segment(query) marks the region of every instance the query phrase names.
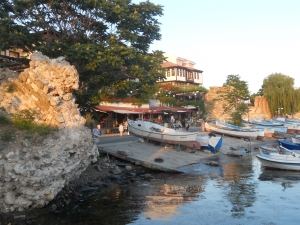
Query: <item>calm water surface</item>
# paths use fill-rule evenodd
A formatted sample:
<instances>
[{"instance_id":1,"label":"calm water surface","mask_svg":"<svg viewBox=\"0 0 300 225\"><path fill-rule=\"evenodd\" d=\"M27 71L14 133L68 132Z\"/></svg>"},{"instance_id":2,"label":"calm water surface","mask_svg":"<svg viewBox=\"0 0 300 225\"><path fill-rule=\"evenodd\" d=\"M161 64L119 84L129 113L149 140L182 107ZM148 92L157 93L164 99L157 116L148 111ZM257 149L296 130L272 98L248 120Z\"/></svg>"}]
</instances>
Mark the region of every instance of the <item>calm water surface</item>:
<instances>
[{"instance_id":1,"label":"calm water surface","mask_svg":"<svg viewBox=\"0 0 300 225\"><path fill-rule=\"evenodd\" d=\"M81 200L71 204L60 213L41 215L31 224L41 224L46 225L51 224L141 224L145 225L156 224L198 224L263 224L267 225L284 224L300 224L300 172L268 170L262 169L260 163L253 154L237 158L224 155L214 159L220 163L219 167L207 166L204 162L183 168L184 174L170 174L160 173L154 175L155 179L149 181L145 180L127 185L94 191L85 193Z\"/></svg>"}]
</instances>

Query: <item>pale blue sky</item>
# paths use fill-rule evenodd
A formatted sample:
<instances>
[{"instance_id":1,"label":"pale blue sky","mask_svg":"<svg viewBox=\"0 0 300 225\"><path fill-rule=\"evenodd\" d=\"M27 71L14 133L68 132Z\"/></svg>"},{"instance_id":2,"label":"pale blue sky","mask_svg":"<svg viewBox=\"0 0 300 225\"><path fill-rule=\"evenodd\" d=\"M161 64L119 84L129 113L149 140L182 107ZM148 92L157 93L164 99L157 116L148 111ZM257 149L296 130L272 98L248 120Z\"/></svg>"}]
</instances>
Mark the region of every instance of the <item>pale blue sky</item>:
<instances>
[{"instance_id":1,"label":"pale blue sky","mask_svg":"<svg viewBox=\"0 0 300 225\"><path fill-rule=\"evenodd\" d=\"M220 86L226 81L227 75L234 74L239 74L242 80L248 82L250 93L256 93L262 85L264 78L273 73L281 73L294 78L296 87L300 87L300 0L183 0L150 0L150 2L164 6L164 16L160 18L162 39L151 45L151 50L159 50L188 59L196 63L195 68L203 70L203 86L207 88L211 86ZM142 1L134 0L131 1L137 3Z\"/></svg>"}]
</instances>

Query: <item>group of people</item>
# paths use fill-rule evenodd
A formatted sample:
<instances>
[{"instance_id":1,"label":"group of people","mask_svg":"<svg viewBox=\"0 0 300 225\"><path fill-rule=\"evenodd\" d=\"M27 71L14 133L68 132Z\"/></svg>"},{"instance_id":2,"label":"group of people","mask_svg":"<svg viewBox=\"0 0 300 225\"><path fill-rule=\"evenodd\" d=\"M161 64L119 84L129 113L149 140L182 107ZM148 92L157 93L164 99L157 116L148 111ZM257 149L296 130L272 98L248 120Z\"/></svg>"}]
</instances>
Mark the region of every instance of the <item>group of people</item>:
<instances>
[{"instance_id":1,"label":"group of people","mask_svg":"<svg viewBox=\"0 0 300 225\"><path fill-rule=\"evenodd\" d=\"M127 131L129 135L128 127L128 123L127 120L124 120L123 122L119 124L119 128L118 129L121 137L122 135L123 137L123 133ZM96 126L98 127L95 127L92 131L93 138L99 138L101 135L101 123Z\"/></svg>"}]
</instances>

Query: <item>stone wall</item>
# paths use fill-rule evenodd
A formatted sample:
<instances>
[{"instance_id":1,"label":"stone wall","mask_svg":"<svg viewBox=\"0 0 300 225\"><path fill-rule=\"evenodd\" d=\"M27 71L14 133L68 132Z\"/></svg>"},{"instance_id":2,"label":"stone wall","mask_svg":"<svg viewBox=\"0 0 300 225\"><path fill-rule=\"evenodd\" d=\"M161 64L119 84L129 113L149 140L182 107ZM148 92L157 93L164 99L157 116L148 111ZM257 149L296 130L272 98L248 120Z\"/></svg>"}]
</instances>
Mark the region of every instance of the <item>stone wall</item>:
<instances>
[{"instance_id":1,"label":"stone wall","mask_svg":"<svg viewBox=\"0 0 300 225\"><path fill-rule=\"evenodd\" d=\"M223 88L224 87L213 86L215 87L210 87L209 91L205 96L205 103L206 111L208 112L206 118L207 121L212 121L217 120L228 121L230 117L229 113L224 113L224 111L223 106L227 103L223 100L217 100L220 94L218 93L222 92Z\"/></svg>"},{"instance_id":2,"label":"stone wall","mask_svg":"<svg viewBox=\"0 0 300 225\"><path fill-rule=\"evenodd\" d=\"M78 88L79 77L77 70L61 57L56 59L50 59L40 53L33 53L31 57L30 67L20 74L18 74L6 69L0 69L0 107L10 114L22 110L35 110L38 116L35 122L56 126L60 129L54 134L46 137L39 141L33 142L34 138L23 138L19 136L13 141L5 145L0 140L0 211L5 212L42 207L49 203L62 189L68 183L79 176L87 167L91 162L95 162L99 154L97 146L93 142L91 132L88 128L84 126L85 120L80 114L71 91Z\"/></svg>"},{"instance_id":3,"label":"stone wall","mask_svg":"<svg viewBox=\"0 0 300 225\"><path fill-rule=\"evenodd\" d=\"M249 106L249 110L250 110L249 114L249 118L256 118L254 119L263 118L269 119L271 118L271 114L268 103L265 97L255 96L254 106Z\"/></svg>"},{"instance_id":4,"label":"stone wall","mask_svg":"<svg viewBox=\"0 0 300 225\"><path fill-rule=\"evenodd\" d=\"M227 103L223 100L215 100L218 99L219 93L223 91L223 87L210 87L210 88L209 92L205 95L205 103L207 110L208 113L206 117L207 121L220 120L224 121L228 121L230 118L230 113L224 113L223 105ZM257 96L255 99L254 106L249 106L249 115L244 115L244 119L248 120L248 118L265 118L269 119L271 116L267 100L263 97Z\"/></svg>"}]
</instances>

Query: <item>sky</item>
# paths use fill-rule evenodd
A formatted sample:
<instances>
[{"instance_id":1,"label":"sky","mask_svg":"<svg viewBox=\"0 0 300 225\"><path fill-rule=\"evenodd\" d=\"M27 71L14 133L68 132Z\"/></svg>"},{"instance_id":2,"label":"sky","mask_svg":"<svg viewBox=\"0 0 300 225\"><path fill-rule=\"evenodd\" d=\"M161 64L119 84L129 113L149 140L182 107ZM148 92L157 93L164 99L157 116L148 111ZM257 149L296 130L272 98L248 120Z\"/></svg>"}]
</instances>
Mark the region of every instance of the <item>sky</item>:
<instances>
[{"instance_id":1,"label":"sky","mask_svg":"<svg viewBox=\"0 0 300 225\"><path fill-rule=\"evenodd\" d=\"M222 86L225 82L228 75L239 75L242 80L247 82L251 94L258 92L265 78L274 73L281 73L295 79L295 88L300 88L300 0L183 0L149 0L153 3L162 5L164 10L164 15L158 18L160 24L162 39L151 44L150 50L158 50L184 58L196 63L194 67L203 71L203 86L209 89L210 86ZM139 0L133 0L132 3L139 3Z\"/></svg>"}]
</instances>

